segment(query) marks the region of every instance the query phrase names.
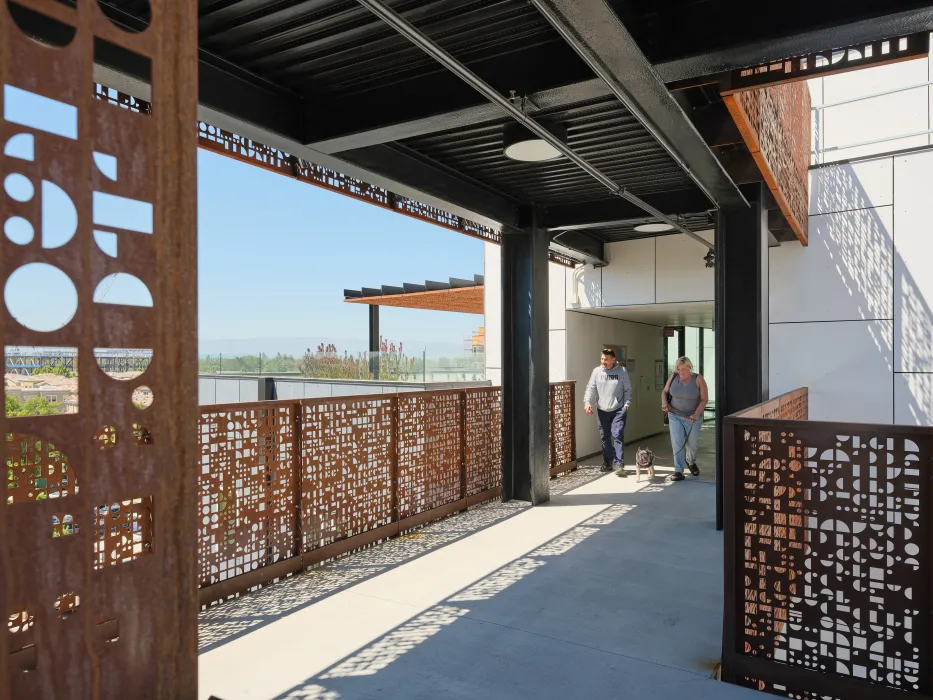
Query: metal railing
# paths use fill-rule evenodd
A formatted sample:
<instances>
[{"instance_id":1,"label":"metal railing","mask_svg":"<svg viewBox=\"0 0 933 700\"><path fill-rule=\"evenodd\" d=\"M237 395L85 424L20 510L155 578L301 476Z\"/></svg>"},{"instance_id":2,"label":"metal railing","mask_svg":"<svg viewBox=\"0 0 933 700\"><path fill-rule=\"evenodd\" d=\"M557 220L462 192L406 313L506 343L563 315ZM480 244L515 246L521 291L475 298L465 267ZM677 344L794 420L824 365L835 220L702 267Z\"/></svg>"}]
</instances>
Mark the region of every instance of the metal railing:
<instances>
[{"instance_id":1,"label":"metal railing","mask_svg":"<svg viewBox=\"0 0 933 700\"><path fill-rule=\"evenodd\" d=\"M398 535L500 495L502 471L501 432L501 390L498 386L472 389L204 406L199 420L199 585L202 606L220 601L333 558ZM550 386L550 463L552 476L575 468L574 411L574 382L563 382Z\"/></svg>"},{"instance_id":2,"label":"metal railing","mask_svg":"<svg viewBox=\"0 0 933 700\"><path fill-rule=\"evenodd\" d=\"M920 130L840 145L825 147L821 147L823 116L823 112L827 109L918 89L928 89L933 85L933 81L927 81L904 86L887 89L834 102L811 106L816 139L816 149L811 149L812 165L825 163L824 155L829 153L870 146L933 134L933 129Z\"/></svg>"},{"instance_id":3,"label":"metal railing","mask_svg":"<svg viewBox=\"0 0 933 700\"><path fill-rule=\"evenodd\" d=\"M930 526L933 429L891 425L850 424L809 421L808 391L801 389L724 419L725 586L723 680L786 697L824 697L842 700L917 700L931 697L931 545Z\"/></svg>"}]
</instances>

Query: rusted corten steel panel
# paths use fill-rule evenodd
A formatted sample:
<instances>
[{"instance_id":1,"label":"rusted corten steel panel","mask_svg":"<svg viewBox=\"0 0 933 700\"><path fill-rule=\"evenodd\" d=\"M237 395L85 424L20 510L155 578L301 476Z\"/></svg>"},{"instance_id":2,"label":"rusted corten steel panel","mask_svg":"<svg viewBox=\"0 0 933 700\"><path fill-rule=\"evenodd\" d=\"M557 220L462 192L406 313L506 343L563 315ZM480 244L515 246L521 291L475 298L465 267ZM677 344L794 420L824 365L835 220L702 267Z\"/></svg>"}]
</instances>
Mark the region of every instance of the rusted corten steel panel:
<instances>
[{"instance_id":1,"label":"rusted corten steel panel","mask_svg":"<svg viewBox=\"0 0 933 700\"><path fill-rule=\"evenodd\" d=\"M461 499L460 459L461 439L460 391L441 391L437 392L414 392L398 395L399 417L398 426L398 494L400 518L406 518Z\"/></svg>"},{"instance_id":2,"label":"rusted corten steel panel","mask_svg":"<svg viewBox=\"0 0 933 700\"><path fill-rule=\"evenodd\" d=\"M466 402L465 453L467 484L467 495L472 496L487 490L501 486L501 462L502 458L501 443L501 390L497 387L466 390Z\"/></svg>"},{"instance_id":3,"label":"rusted corten steel panel","mask_svg":"<svg viewBox=\"0 0 933 700\"><path fill-rule=\"evenodd\" d=\"M743 139L790 226L803 245L808 245L808 226L809 194L808 175L811 139L810 122L810 93L806 82L799 81L724 96L723 99L742 135Z\"/></svg>"},{"instance_id":4,"label":"rusted corten steel panel","mask_svg":"<svg viewBox=\"0 0 933 700\"><path fill-rule=\"evenodd\" d=\"M202 412L199 425L200 459L198 472L199 476L198 530L199 586L208 586L298 554L296 501L297 495L292 476L295 404L270 404L269 407L255 406L237 409Z\"/></svg>"},{"instance_id":5,"label":"rusted corten steel panel","mask_svg":"<svg viewBox=\"0 0 933 700\"><path fill-rule=\"evenodd\" d=\"M551 437L550 466L552 470L575 467L575 455L574 438L575 434L573 417L574 413L574 390L575 384L571 382L554 383L550 387L550 427Z\"/></svg>"},{"instance_id":6,"label":"rusted corten steel panel","mask_svg":"<svg viewBox=\"0 0 933 700\"><path fill-rule=\"evenodd\" d=\"M200 424L201 460L199 467L200 568L201 603L207 605L289 576L321 562L373 544L501 495L501 388L485 387L475 389L265 402L203 407ZM573 468L576 459L573 437L573 382L552 385L551 417L560 472Z\"/></svg>"},{"instance_id":7,"label":"rusted corten steel panel","mask_svg":"<svg viewBox=\"0 0 933 700\"><path fill-rule=\"evenodd\" d=\"M475 286L444 290L417 292L403 294L344 299L349 303L417 309L476 314L484 314L484 286Z\"/></svg>"},{"instance_id":8,"label":"rusted corten steel panel","mask_svg":"<svg viewBox=\"0 0 933 700\"><path fill-rule=\"evenodd\" d=\"M395 396L381 398L343 398L302 404L301 490L300 501L305 552L384 526L393 521L391 488L392 484L393 414L396 410Z\"/></svg>"},{"instance_id":9,"label":"rusted corten steel panel","mask_svg":"<svg viewBox=\"0 0 933 700\"><path fill-rule=\"evenodd\" d=\"M809 415L808 404L808 388L801 388L774 398L745 410L735 415L744 418L765 418L787 420L807 420Z\"/></svg>"},{"instance_id":10,"label":"rusted corten steel panel","mask_svg":"<svg viewBox=\"0 0 933 700\"><path fill-rule=\"evenodd\" d=\"M846 700L931 697L931 607L930 469L933 429L807 422L805 389L761 405L761 410L725 419L726 589L723 674L727 680L785 697L828 697Z\"/></svg>"},{"instance_id":11,"label":"rusted corten steel panel","mask_svg":"<svg viewBox=\"0 0 933 700\"><path fill-rule=\"evenodd\" d=\"M150 27L130 34L109 21L96 2L78 2L76 8L51 0L21 0L18 4L60 22L67 44L54 47L36 42L19 29L7 3L0 3L0 76L2 84L0 180L20 185L0 195L0 218L21 217L20 227L33 235L3 241L0 269L6 299L0 314L0 336L6 346L51 346L76 349L80 393L77 414L1 419L7 465L0 495L0 603L8 628L0 636L0 697L75 700L139 697L173 699L196 697L197 623L195 491L196 353L196 187L197 11L194 2L153 1ZM155 108L151 115L96 99L93 89L94 41L106 41L151 62ZM152 362L141 376L129 382L111 378L97 367L94 348L152 349ZM52 276L73 292L41 299L53 322L15 305L16 289L42 288ZM128 299L115 290L104 296L116 272L147 292ZM133 392L143 385L151 389L154 403L144 410L133 404Z\"/></svg>"}]
</instances>

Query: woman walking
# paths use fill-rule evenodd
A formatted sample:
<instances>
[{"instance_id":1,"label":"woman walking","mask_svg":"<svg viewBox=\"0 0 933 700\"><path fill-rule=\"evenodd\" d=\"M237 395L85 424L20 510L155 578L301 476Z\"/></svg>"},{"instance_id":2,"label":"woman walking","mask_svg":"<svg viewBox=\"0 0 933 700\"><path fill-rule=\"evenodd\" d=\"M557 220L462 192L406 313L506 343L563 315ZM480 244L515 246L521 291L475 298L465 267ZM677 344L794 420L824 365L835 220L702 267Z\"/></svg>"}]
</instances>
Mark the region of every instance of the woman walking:
<instances>
[{"instance_id":1,"label":"woman walking","mask_svg":"<svg viewBox=\"0 0 933 700\"><path fill-rule=\"evenodd\" d=\"M705 408L708 402L708 387L703 377L693 372L693 364L688 357L680 357L676 363L674 372L664 387L661 398L661 409L668 414L670 435L675 465L675 473L670 477L672 481L683 481L685 466L693 476L699 476L700 471L696 464L697 446Z\"/></svg>"}]
</instances>

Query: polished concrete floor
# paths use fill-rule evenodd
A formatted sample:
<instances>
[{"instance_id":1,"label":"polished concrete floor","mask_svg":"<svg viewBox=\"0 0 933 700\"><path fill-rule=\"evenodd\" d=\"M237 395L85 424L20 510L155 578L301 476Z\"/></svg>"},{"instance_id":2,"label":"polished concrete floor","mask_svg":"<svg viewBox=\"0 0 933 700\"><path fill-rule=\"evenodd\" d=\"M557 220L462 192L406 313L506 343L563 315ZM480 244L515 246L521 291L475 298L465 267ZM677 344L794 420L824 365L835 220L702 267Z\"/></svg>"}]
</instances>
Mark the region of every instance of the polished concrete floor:
<instances>
[{"instance_id":1,"label":"polished concrete floor","mask_svg":"<svg viewBox=\"0 0 933 700\"><path fill-rule=\"evenodd\" d=\"M571 475L552 481L552 503L533 509L520 504L491 503L212 609L201 616L200 697L224 700L477 699L734 699L761 697L755 692L714 681L721 645L722 544L714 523L713 427L701 431L700 478L669 483L670 443L663 436L644 441L661 457L655 481L599 475L592 461ZM632 463L636 444L627 449L626 462Z\"/></svg>"}]
</instances>

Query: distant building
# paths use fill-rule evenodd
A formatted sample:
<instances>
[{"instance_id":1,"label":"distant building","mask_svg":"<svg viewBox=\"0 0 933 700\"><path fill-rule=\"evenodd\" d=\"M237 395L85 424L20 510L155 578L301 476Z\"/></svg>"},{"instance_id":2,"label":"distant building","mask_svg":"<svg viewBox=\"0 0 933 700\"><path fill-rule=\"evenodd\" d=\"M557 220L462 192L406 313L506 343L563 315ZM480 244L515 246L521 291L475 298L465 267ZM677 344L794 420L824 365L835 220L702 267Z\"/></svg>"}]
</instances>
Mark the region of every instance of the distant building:
<instances>
[{"instance_id":1,"label":"distant building","mask_svg":"<svg viewBox=\"0 0 933 700\"><path fill-rule=\"evenodd\" d=\"M472 336L471 350L473 354L483 354L485 351L485 332L484 327L479 327L477 331Z\"/></svg>"},{"instance_id":2,"label":"distant building","mask_svg":"<svg viewBox=\"0 0 933 700\"><path fill-rule=\"evenodd\" d=\"M78 407L78 380L51 374L33 375L28 376L7 374L5 378L5 390L7 396L12 396L22 403L26 403L29 399L39 397L44 398L51 403L58 404L60 413L77 413Z\"/></svg>"}]
</instances>

